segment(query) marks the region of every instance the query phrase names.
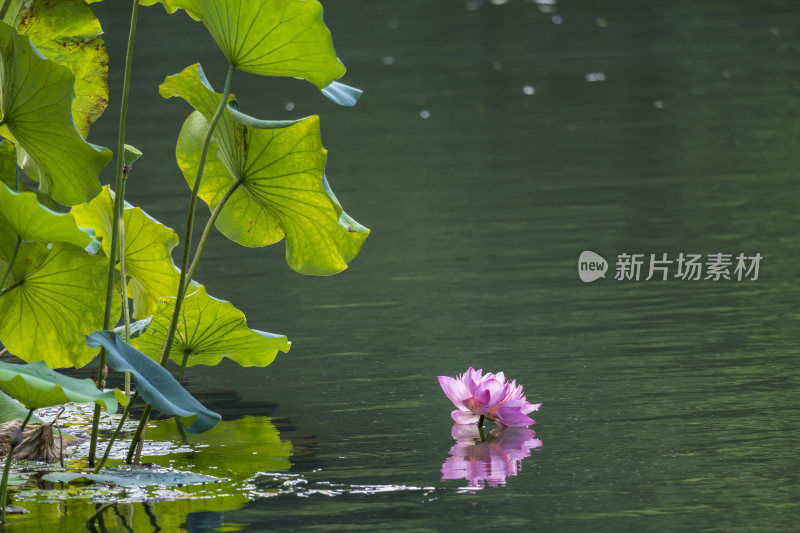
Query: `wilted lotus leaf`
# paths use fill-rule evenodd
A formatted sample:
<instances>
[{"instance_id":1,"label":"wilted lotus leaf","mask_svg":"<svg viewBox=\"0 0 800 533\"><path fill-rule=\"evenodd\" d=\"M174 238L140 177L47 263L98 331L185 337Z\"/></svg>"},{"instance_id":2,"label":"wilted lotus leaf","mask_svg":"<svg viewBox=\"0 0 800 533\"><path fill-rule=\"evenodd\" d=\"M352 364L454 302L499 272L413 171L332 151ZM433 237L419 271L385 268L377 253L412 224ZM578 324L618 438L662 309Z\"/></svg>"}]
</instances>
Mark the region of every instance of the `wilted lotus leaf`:
<instances>
[{"instance_id":1,"label":"wilted lotus leaf","mask_svg":"<svg viewBox=\"0 0 800 533\"><path fill-rule=\"evenodd\" d=\"M16 446L14 453L14 459L21 460L41 461L50 463L62 460L66 449L65 439L55 431L52 423L33 425L26 426L21 443ZM0 425L0 457L5 457L8 453L10 441L18 433L22 423L22 419L17 419Z\"/></svg>"}]
</instances>

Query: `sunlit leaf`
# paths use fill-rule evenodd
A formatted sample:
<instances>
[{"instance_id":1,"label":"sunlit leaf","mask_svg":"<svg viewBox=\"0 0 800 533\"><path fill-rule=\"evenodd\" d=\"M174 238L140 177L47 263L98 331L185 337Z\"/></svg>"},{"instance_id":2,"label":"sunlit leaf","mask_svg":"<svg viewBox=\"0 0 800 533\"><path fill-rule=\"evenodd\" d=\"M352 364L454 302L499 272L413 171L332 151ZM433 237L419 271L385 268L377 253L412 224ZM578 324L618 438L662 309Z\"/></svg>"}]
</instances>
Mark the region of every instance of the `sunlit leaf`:
<instances>
[{"instance_id":1,"label":"sunlit leaf","mask_svg":"<svg viewBox=\"0 0 800 533\"><path fill-rule=\"evenodd\" d=\"M0 362L0 387L7 393L29 409L34 409L72 402L77 403L95 402L111 413L116 412L119 403L127 404L127 397L117 389L109 391L100 391L91 379L78 379L62 375L49 368L42 360L28 364L15 364Z\"/></svg>"},{"instance_id":2,"label":"sunlit leaf","mask_svg":"<svg viewBox=\"0 0 800 533\"><path fill-rule=\"evenodd\" d=\"M70 69L75 77L75 99L72 103L72 115L78 130L84 138L88 133L89 127L104 111L108 102L108 57L105 45L101 36L103 32L100 23L84 0L14 0L5 20L10 20L19 32L29 37L38 51L47 58Z\"/></svg>"},{"instance_id":3,"label":"sunlit leaf","mask_svg":"<svg viewBox=\"0 0 800 533\"><path fill-rule=\"evenodd\" d=\"M108 364L117 372L131 372L135 379L137 391L145 401L163 413L180 417L189 433L201 433L215 426L220 420L220 415L204 407L179 384L167 369L163 367L122 340L113 331L97 331L87 336L86 341L92 347L105 346Z\"/></svg>"},{"instance_id":4,"label":"sunlit leaf","mask_svg":"<svg viewBox=\"0 0 800 533\"><path fill-rule=\"evenodd\" d=\"M178 243L178 236L174 231L158 222L141 209L126 204L124 211L126 273L130 278L128 282L128 293L134 302L133 317L140 318L151 315L155 310L159 297L176 295L180 274L172 262L171 251ZM107 185L91 202L73 207L72 212L79 225L93 228L102 239L103 251L110 253L114 203L114 196Z\"/></svg>"},{"instance_id":5,"label":"sunlit leaf","mask_svg":"<svg viewBox=\"0 0 800 533\"><path fill-rule=\"evenodd\" d=\"M19 285L0 296L0 340L12 353L26 361L45 361L52 367L83 366L92 360L97 351L85 346L85 335L103 326L108 259L91 255L80 249L58 243L48 254L40 267L27 274ZM116 303L112 317L115 323L119 315L120 303Z\"/></svg>"},{"instance_id":6,"label":"sunlit leaf","mask_svg":"<svg viewBox=\"0 0 800 533\"><path fill-rule=\"evenodd\" d=\"M99 173L111 158L111 151L88 143L81 137L73 122L71 108L75 79L70 69L43 58L32 46L28 37L19 35L12 27L0 22L0 53L2 57L0 68L0 79L3 89L0 99L3 125L0 129L0 134L16 142L18 164L40 184L40 190L63 204L73 205L87 201L100 192Z\"/></svg>"},{"instance_id":7,"label":"sunlit leaf","mask_svg":"<svg viewBox=\"0 0 800 533\"><path fill-rule=\"evenodd\" d=\"M12 189L16 189L16 149L14 144L8 140L0 141L0 182Z\"/></svg>"},{"instance_id":8,"label":"sunlit leaf","mask_svg":"<svg viewBox=\"0 0 800 533\"><path fill-rule=\"evenodd\" d=\"M24 243L23 241L19 249L10 274L6 283L6 287L11 285L17 282L33 271L39 268L43 264L50 252L47 244L41 243ZM3 227L3 223L0 223L0 272L5 272L8 267L8 262L13 254L16 238L13 232L4 232Z\"/></svg>"},{"instance_id":9,"label":"sunlit leaf","mask_svg":"<svg viewBox=\"0 0 800 533\"><path fill-rule=\"evenodd\" d=\"M227 190L239 179L242 183L229 199L216 222L216 226L224 235L238 243L252 247L272 244L286 237L286 258L290 267L303 274L324 275L334 274L347 268L347 263L356 256L370 231L345 214L329 187L323 173L327 152L321 145L318 116L288 123L261 121L245 115L229 105L218 124L214 137L214 145L209 151L199 195L213 210ZM221 96L210 87L199 65L193 65L176 75L168 77L159 89L163 97L181 96L197 109L184 123L177 146L178 163L190 186L194 184L203 139L210 119L219 103Z\"/></svg>"},{"instance_id":10,"label":"sunlit leaf","mask_svg":"<svg viewBox=\"0 0 800 533\"><path fill-rule=\"evenodd\" d=\"M19 419L24 419L27 415L29 411L17 401L0 390L0 424ZM30 422L32 424L40 424L44 422L37 416L32 415Z\"/></svg>"},{"instance_id":11,"label":"sunlit leaf","mask_svg":"<svg viewBox=\"0 0 800 533\"><path fill-rule=\"evenodd\" d=\"M319 2L310 0L160 0L169 13L182 8L193 18L203 23L230 62L239 69L259 75L292 77L309 80L321 90L345 73L345 68L336 56L330 32L323 22L323 9ZM153 5L157 0L142 0L142 5Z\"/></svg>"},{"instance_id":12,"label":"sunlit leaf","mask_svg":"<svg viewBox=\"0 0 800 533\"><path fill-rule=\"evenodd\" d=\"M84 249L93 254L99 250L100 242L94 238L94 230L79 228L72 214L55 212L39 204L34 192L14 192L4 185L0 183L0 228L3 222L25 241L52 243L58 242L71 244Z\"/></svg>"},{"instance_id":13,"label":"sunlit leaf","mask_svg":"<svg viewBox=\"0 0 800 533\"><path fill-rule=\"evenodd\" d=\"M246 325L245 315L229 302L213 298L207 294L205 287L199 287L184 300L174 342L169 357L179 365L187 355L187 366L218 364L224 356L244 366L265 366L271 363L279 350L287 353L290 347L287 337L250 329ZM135 347L154 359L159 358L175 305L175 297L161 299L148 330L132 342Z\"/></svg>"}]
</instances>

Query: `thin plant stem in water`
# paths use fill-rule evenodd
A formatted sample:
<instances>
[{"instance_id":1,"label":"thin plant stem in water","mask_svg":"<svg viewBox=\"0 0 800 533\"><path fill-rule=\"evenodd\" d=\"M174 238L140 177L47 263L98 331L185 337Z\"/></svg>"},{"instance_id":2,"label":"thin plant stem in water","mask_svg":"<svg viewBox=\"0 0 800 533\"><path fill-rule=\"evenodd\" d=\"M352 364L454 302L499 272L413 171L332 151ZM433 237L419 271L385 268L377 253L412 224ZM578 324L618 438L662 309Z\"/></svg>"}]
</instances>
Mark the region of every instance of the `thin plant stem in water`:
<instances>
[{"instance_id":1,"label":"thin plant stem in water","mask_svg":"<svg viewBox=\"0 0 800 533\"><path fill-rule=\"evenodd\" d=\"M122 295L124 327L124 339L126 343L130 343L130 326L131 322L130 309L128 302L127 284L126 263L126 240L124 212L124 203L119 206L120 211L117 215L119 222L119 242L120 286ZM124 198L127 184L127 180L130 169L130 165L124 165L123 170L123 178L120 189L117 193ZM125 393L129 398L131 391L131 376L129 372L124 372L125 386Z\"/></svg>"},{"instance_id":2,"label":"thin plant stem in water","mask_svg":"<svg viewBox=\"0 0 800 533\"><path fill-rule=\"evenodd\" d=\"M95 513L90 516L85 523L86 527L91 530L94 530L94 524L102 515L105 511L112 507L118 504L115 502L104 504L97 509Z\"/></svg>"},{"instance_id":3,"label":"thin plant stem in water","mask_svg":"<svg viewBox=\"0 0 800 533\"><path fill-rule=\"evenodd\" d=\"M233 64L229 63L225 82L219 105L209 124L202 147L196 177L194 183L190 200L181 266L181 272L175 306L171 320L164 342L159 363L164 367L168 360L179 322L182 303L191 280L189 261L194 224L197 197L199 192L204 168L211 140L215 129L226 107L231 90L232 80L235 68ZM138 445L152 409L148 403L145 408L134 436L126 461L130 463L133 458L133 451ZM202 253L202 249L198 245L198 252ZM137 450L141 452L141 445Z\"/></svg>"},{"instance_id":4,"label":"thin plant stem in water","mask_svg":"<svg viewBox=\"0 0 800 533\"><path fill-rule=\"evenodd\" d=\"M7 492L8 480L12 458L17 444L12 437L9 442L9 451L7 456L0 486L0 524L4 524L6 520L7 496ZM30 409L20 428L20 443L23 437L25 428L33 414L34 409Z\"/></svg>"},{"instance_id":5,"label":"thin plant stem in water","mask_svg":"<svg viewBox=\"0 0 800 533\"><path fill-rule=\"evenodd\" d=\"M139 396L137 391L129 400L128 404L125 409L119 422L107 445L106 450L103 456L97 464L93 473L99 473L103 467L108 458L113 445L120 433L122 428L130 413L132 406Z\"/></svg>"},{"instance_id":6,"label":"thin plant stem in water","mask_svg":"<svg viewBox=\"0 0 800 533\"><path fill-rule=\"evenodd\" d=\"M111 240L104 320L102 329L109 330L114 293L114 283L118 250L119 224L119 216L124 205L123 175L124 163L124 151L128 104L136 27L138 18L139 0L132 0L132 7L125 65L122 93L116 159L115 188L117 192L115 199L115 209L112 223ZM101 407L96 403L93 415L90 447L88 460L89 466L94 466L98 434ZM106 359L105 351L102 347L100 351L97 385L101 390L104 388Z\"/></svg>"}]
</instances>

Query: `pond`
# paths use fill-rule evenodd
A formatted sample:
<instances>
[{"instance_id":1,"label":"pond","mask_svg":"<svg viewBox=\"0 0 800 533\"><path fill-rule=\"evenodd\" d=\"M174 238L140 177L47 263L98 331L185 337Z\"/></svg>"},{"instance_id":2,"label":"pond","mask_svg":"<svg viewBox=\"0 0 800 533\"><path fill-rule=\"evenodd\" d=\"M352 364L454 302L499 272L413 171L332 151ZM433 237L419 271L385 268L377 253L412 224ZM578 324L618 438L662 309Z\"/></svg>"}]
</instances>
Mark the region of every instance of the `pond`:
<instances>
[{"instance_id":1,"label":"pond","mask_svg":"<svg viewBox=\"0 0 800 533\"><path fill-rule=\"evenodd\" d=\"M413 0L386 2L324 2L337 51L349 70L343 81L366 90L356 108L337 108L308 84L236 73L233 89L244 109L256 117L287 118L320 113L329 180L350 214L373 231L351 268L334 277L300 276L285 267L283 246L244 250L215 234L195 276L216 296L236 303L253 327L288 335L293 348L267 368L244 368L232 363L187 370L189 388L224 416L219 428L183 443L170 420L152 422L144 461L229 478L230 482L193 488L203 498L171 500L175 487L156 494L110 494L122 502L97 525L109 531L510 531L777 531L795 528L799 512L796 437L800 421L797 350L800 341L797 274L800 184L796 92L800 8L792 0L639 2L572 0ZM131 174L127 199L181 232L189 192L174 159L174 143L190 107L156 93L162 79L199 60L218 91L225 76L225 60L203 28L183 15L167 16L159 6L140 11L128 140L145 154ZM449 403L435 377L463 372L468 366L506 374L524 384L529 401L542 402L532 434L508 435L489 444L453 439ZM577 275L578 256L589 249L612 261L621 254L761 254L756 280L616 280L613 266L603 279L584 284ZM112 103L89 137L96 144L114 146L129 2L92 4L105 29L112 67ZM44 494L22 503L34 512L14 518L14 531L79 531L97 506L87 498L55 505ZM494 468L472 472L460 461Z\"/></svg>"}]
</instances>

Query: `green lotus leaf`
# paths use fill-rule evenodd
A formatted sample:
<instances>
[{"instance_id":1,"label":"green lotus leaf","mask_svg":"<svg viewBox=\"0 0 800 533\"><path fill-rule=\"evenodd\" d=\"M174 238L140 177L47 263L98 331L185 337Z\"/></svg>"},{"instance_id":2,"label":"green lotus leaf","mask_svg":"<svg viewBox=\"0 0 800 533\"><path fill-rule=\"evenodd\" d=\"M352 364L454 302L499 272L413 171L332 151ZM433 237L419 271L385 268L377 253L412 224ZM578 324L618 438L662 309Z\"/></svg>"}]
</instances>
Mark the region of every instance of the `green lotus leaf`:
<instances>
[{"instance_id":1,"label":"green lotus leaf","mask_svg":"<svg viewBox=\"0 0 800 533\"><path fill-rule=\"evenodd\" d=\"M221 481L219 478L190 472L178 472L170 470L146 469L140 467L135 469L115 468L104 468L101 473L63 472L54 472L46 474L42 477L46 482L85 483L89 482L106 483L119 486L138 487L155 486L182 486L209 483Z\"/></svg>"},{"instance_id":2,"label":"green lotus leaf","mask_svg":"<svg viewBox=\"0 0 800 533\"><path fill-rule=\"evenodd\" d=\"M93 347L105 346L107 359L110 366L119 372L131 372L135 378L137 391L145 401L163 413L180 417L189 433L201 433L215 426L221 419L220 415L204 407L179 384L168 370L120 339L113 331L96 331L86 337L86 343Z\"/></svg>"},{"instance_id":3,"label":"green lotus leaf","mask_svg":"<svg viewBox=\"0 0 800 533\"><path fill-rule=\"evenodd\" d=\"M17 180L16 177L16 150L15 145L10 141L4 140L0 142L0 183L7 185L10 189L15 189Z\"/></svg>"},{"instance_id":4,"label":"green lotus leaf","mask_svg":"<svg viewBox=\"0 0 800 533\"><path fill-rule=\"evenodd\" d=\"M19 281L42 265L50 252L47 244L41 243L27 243L23 242L19 249L10 274L6 282L5 287L9 286ZM5 273L8 267L8 262L12 256L14 248L16 245L16 235L12 232L4 232L3 223L0 221L0 273Z\"/></svg>"},{"instance_id":5,"label":"green lotus leaf","mask_svg":"<svg viewBox=\"0 0 800 533\"><path fill-rule=\"evenodd\" d=\"M92 360L96 352L85 345L84 338L87 333L103 327L108 260L64 244L56 244L46 257L40 267L26 274L17 286L0 296L0 341L14 354L26 361L45 361L52 367L83 366ZM120 305L118 301L112 313L115 323L119 316Z\"/></svg>"},{"instance_id":6,"label":"green lotus leaf","mask_svg":"<svg viewBox=\"0 0 800 533\"><path fill-rule=\"evenodd\" d=\"M118 403L127 404L128 398L118 389L107 391L100 391L91 379L78 379L62 375L49 368L42 360L28 364L15 364L0 362L0 387L7 393L29 409L34 409L72 402L77 403L84 403L93 402L99 404L108 411L112 413L117 411Z\"/></svg>"},{"instance_id":7,"label":"green lotus leaf","mask_svg":"<svg viewBox=\"0 0 800 533\"><path fill-rule=\"evenodd\" d=\"M71 105L74 95L75 78L70 70L44 58L32 47L29 37L18 34L12 27L0 21L0 53L2 60L0 67L0 83L3 89L0 99L1 123L0 134L16 143L18 163L30 177L39 182L40 190L65 205L75 205L89 200L100 192L99 173L113 155L110 150L89 144L80 135L73 122Z\"/></svg>"},{"instance_id":8,"label":"green lotus leaf","mask_svg":"<svg viewBox=\"0 0 800 533\"><path fill-rule=\"evenodd\" d=\"M315 0L160 0L169 14L181 8L192 17L205 25L229 61L237 68L254 74L305 79L322 89L345 73L345 68L336 56L330 32L324 23L322 6ZM154 5L156 0L142 0L141 5Z\"/></svg>"},{"instance_id":9,"label":"green lotus leaf","mask_svg":"<svg viewBox=\"0 0 800 533\"><path fill-rule=\"evenodd\" d=\"M156 221L140 208L126 204L124 211L126 273L129 277L128 292L134 303L133 317L138 318L149 316L155 311L159 297L176 295L179 281L179 273L172 260L171 251L178 243L178 236L173 230ZM73 207L72 212L79 225L93 228L102 239L102 245L106 255L110 253L112 227L114 207L114 195L106 185L100 194L87 204L83 204Z\"/></svg>"},{"instance_id":10,"label":"green lotus leaf","mask_svg":"<svg viewBox=\"0 0 800 533\"><path fill-rule=\"evenodd\" d=\"M199 196L213 209L232 185L240 180L240 185L225 204L215 225L227 237L242 245L253 247L270 245L286 237L286 258L290 267L303 274L328 275L342 271L358 253L369 232L344 212L328 186L323 173L327 153L321 144L318 116L312 116L298 121L284 122L259 121L245 115L230 105L219 121L207 159ZM199 65L193 65L176 75L168 77L159 89L163 97L182 97L198 110L185 121L179 138L176 153L179 165L189 185L193 187L203 140L210 119L218 105L221 96L210 87Z\"/></svg>"},{"instance_id":11,"label":"green lotus leaf","mask_svg":"<svg viewBox=\"0 0 800 533\"><path fill-rule=\"evenodd\" d=\"M72 102L72 115L78 131L85 137L88 133L89 127L104 111L108 102L108 57L105 45L101 36L103 32L100 23L84 0L14 0L6 18L11 21L20 34L28 36L38 51L47 58L70 69L75 78L75 98Z\"/></svg>"},{"instance_id":12,"label":"green lotus leaf","mask_svg":"<svg viewBox=\"0 0 800 533\"><path fill-rule=\"evenodd\" d=\"M94 238L95 232L91 229L82 229L78 227L72 214L55 212L39 204L35 192L14 192L4 185L0 183L0 219L21 238L26 241L49 243L62 242L86 249L92 255L100 249L100 241Z\"/></svg>"},{"instance_id":13,"label":"green lotus leaf","mask_svg":"<svg viewBox=\"0 0 800 533\"><path fill-rule=\"evenodd\" d=\"M290 343L285 336L248 329L244 314L227 301L219 300L208 295L205 288L201 286L184 299L174 341L169 356L174 362L181 364L184 356L188 356L186 365L217 365L224 356L244 366L267 366L274 360L279 350L285 353L289 351ZM133 346L152 358L158 360L174 310L175 297L161 299L148 329L132 342Z\"/></svg>"},{"instance_id":14,"label":"green lotus leaf","mask_svg":"<svg viewBox=\"0 0 800 533\"><path fill-rule=\"evenodd\" d=\"M14 399L0 390L0 424L1 424L18 419L24 419L28 416L29 409L27 409ZM34 414L30 420L30 424L42 424L43 422L39 417Z\"/></svg>"}]
</instances>

